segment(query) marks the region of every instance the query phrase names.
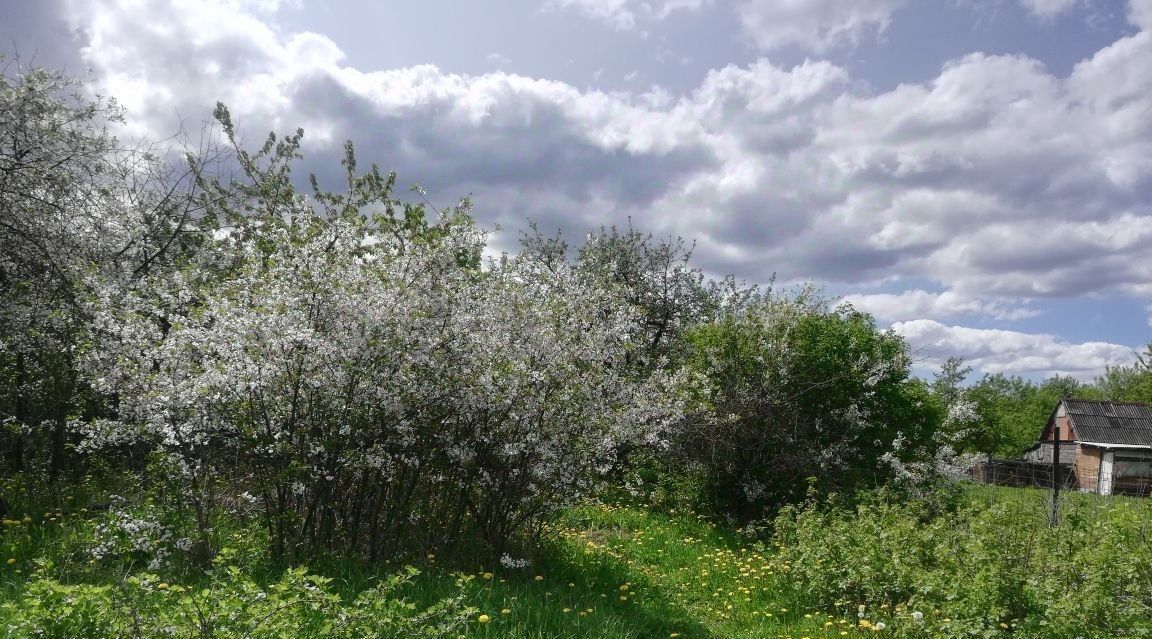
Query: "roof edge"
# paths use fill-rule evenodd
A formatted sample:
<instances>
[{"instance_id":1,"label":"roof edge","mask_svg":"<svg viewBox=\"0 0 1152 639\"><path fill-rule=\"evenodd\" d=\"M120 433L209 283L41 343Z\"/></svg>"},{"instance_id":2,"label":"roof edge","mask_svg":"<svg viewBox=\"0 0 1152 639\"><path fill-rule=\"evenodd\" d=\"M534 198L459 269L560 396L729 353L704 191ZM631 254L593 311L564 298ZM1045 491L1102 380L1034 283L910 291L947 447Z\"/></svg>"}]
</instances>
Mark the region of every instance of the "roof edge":
<instances>
[{"instance_id":1,"label":"roof edge","mask_svg":"<svg viewBox=\"0 0 1152 639\"><path fill-rule=\"evenodd\" d=\"M1058 401L1062 402L1067 401L1072 401L1089 403L1102 404L1131 405L1138 406L1144 406L1152 408L1152 404L1146 402L1128 401L1099 400L1093 399L1087 399L1072 397L1063 397Z\"/></svg>"},{"instance_id":2,"label":"roof edge","mask_svg":"<svg viewBox=\"0 0 1152 639\"><path fill-rule=\"evenodd\" d=\"M1117 449L1129 449L1152 450L1152 445L1124 444L1107 443L1076 440L1077 445L1091 446L1108 449L1110 448Z\"/></svg>"}]
</instances>

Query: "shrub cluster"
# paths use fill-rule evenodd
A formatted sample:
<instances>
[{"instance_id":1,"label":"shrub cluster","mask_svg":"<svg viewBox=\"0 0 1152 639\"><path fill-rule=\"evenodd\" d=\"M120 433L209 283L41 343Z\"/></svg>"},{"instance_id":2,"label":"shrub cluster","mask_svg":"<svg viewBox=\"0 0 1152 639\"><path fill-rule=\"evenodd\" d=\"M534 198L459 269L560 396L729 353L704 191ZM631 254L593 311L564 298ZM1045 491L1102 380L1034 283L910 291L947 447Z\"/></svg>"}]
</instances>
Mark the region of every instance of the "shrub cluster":
<instances>
[{"instance_id":1,"label":"shrub cluster","mask_svg":"<svg viewBox=\"0 0 1152 639\"><path fill-rule=\"evenodd\" d=\"M473 221L468 201L440 211L395 197L395 174L359 170L350 142L343 157L347 184L334 192L295 178L303 133L269 138L256 151L242 148L226 108L216 108L220 137L178 162L120 145L101 124L121 116L114 103L89 99L61 74L37 72L0 79L0 119L25 134L0 141L6 177L25 186L0 195L8 219L0 230L0 296L16 301L0 308L0 476L44 488L20 507L46 500L96 467L122 473L132 495L159 484L182 534L163 543L204 563L211 559L225 510L260 523L275 559L292 561L330 551L375 559L481 541L494 558L531 539L552 512L589 491L608 471L644 458L686 494L702 476L712 505L740 520L753 520L802 495L803 477L844 489L885 479L894 462L921 455L940 415L910 374L905 342L848 306L831 307L813 295L784 296L707 278L688 263L692 248L679 240L657 241L635 230L600 229L571 257L563 240L527 236L519 253L485 257L489 235ZM109 553L119 553L135 539L124 526L109 526Z\"/></svg>"},{"instance_id":2,"label":"shrub cluster","mask_svg":"<svg viewBox=\"0 0 1152 639\"><path fill-rule=\"evenodd\" d=\"M1152 530L1149 504L1101 505L1089 500L1069 503L1060 527L1048 527L1042 498L1031 502L1014 498L942 513L919 502L896 499L892 493L878 492L851 508L831 500L786 508L776 519L775 543L797 586L812 602L827 607L901 610L909 636L920 636L911 614L927 615L936 636L963 637L1109 638L1146 636L1152 629L1152 547L1147 541ZM1106 523L1102 522L1100 508L1108 508Z\"/></svg>"},{"instance_id":3,"label":"shrub cluster","mask_svg":"<svg viewBox=\"0 0 1152 639\"><path fill-rule=\"evenodd\" d=\"M360 593L348 603L332 590L331 579L292 568L275 582L263 587L233 568L214 570L210 586L187 586L166 582L154 574L135 574L116 585L69 584L46 578L31 580L17 599L0 604L0 624L13 639L35 638L52 639L134 639L142 637L211 637L217 639L256 639L300 636L333 639L435 637L457 637L473 613L457 595L420 609L396 592L416 572L412 568Z\"/></svg>"},{"instance_id":4,"label":"shrub cluster","mask_svg":"<svg viewBox=\"0 0 1152 639\"><path fill-rule=\"evenodd\" d=\"M116 416L84 424L88 449L143 441L170 460L172 472L184 480L205 545L209 543L220 479L257 500L276 556L292 558L303 550L334 549L376 557L391 555L401 543L438 547L479 536L498 557L519 534L531 531L546 513L578 496L611 464L620 445L647 440L676 414L663 375L632 376L625 360L635 348L628 338L635 312L612 289L596 285L570 265L546 265L526 254L481 262L486 235L472 223L465 203L433 220L391 198L392 180L374 171L358 177L348 148L350 194L301 194L282 176L299 139L293 138L256 156L242 156L248 183L207 186L204 205L215 219L228 220L183 265L124 284L107 278L91 286L95 346L86 352L82 367L98 390L117 397Z\"/></svg>"},{"instance_id":5,"label":"shrub cluster","mask_svg":"<svg viewBox=\"0 0 1152 639\"><path fill-rule=\"evenodd\" d=\"M747 304L690 330L688 367L701 378L698 410L679 435L678 453L703 475L711 500L723 512L745 522L766 516L781 504L802 500L809 477L826 490L846 490L880 484L892 477L901 462L934 457L933 434L942 417L942 408L910 373L910 360L904 340L892 331L878 330L872 317L845 305L833 307L809 292L792 298L762 294Z\"/></svg>"}]
</instances>

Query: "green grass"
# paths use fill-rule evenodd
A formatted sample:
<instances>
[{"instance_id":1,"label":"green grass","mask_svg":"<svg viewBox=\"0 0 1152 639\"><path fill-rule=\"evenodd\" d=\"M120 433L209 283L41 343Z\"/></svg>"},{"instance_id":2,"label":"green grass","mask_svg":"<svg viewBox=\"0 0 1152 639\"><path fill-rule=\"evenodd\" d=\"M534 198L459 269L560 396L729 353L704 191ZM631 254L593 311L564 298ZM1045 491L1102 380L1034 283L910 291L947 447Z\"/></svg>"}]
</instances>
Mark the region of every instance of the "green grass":
<instances>
[{"instance_id":1,"label":"green grass","mask_svg":"<svg viewBox=\"0 0 1152 639\"><path fill-rule=\"evenodd\" d=\"M689 514L658 514L639 507L592 505L571 509L547 534L545 543L530 567L519 569L433 557L415 562L421 572L399 592L419 607L462 592L464 604L471 608L464 633L471 637L541 638L545 637L634 638L831 637L858 636L854 604L841 610L808 610L789 587L787 568L774 562L771 553L743 542L737 535ZM0 601L18 602L32 579L49 576L61 582L115 585L126 575L88 560L79 551L94 525L79 513L59 517L49 510L28 523L6 526L0 541ZM332 561L310 565L312 571L332 579L331 588L346 601L385 575L402 569L400 565L368 566L358 562ZM257 583L268 584L279 574L233 548L224 554L221 564L234 563ZM200 588L208 585L206 578L186 568L155 571L168 588ZM0 629L5 619L0 607Z\"/></svg>"},{"instance_id":2,"label":"green grass","mask_svg":"<svg viewBox=\"0 0 1152 639\"><path fill-rule=\"evenodd\" d=\"M597 505L571 509L553 530L542 557L530 568L506 571L481 564L465 576L468 603L491 619L487 624L473 623L468 636L523 638L562 637L643 638L750 638L871 636L857 627L856 604L845 603L838 611L807 608L790 586L787 566L777 563L769 552L695 516L657 514L641 507ZM447 594L448 574L428 565L415 587L428 600ZM886 611L878 611L884 619L894 616Z\"/></svg>"},{"instance_id":3,"label":"green grass","mask_svg":"<svg viewBox=\"0 0 1152 639\"><path fill-rule=\"evenodd\" d=\"M971 483L965 485L965 500L971 505L1010 505L1023 516L1030 517L1038 526L1048 526L1050 522L1053 494L1051 490L1032 487L1011 487ZM1105 523L1115 515L1145 509L1152 502L1151 498L1125 495L1104 495L1073 490L1060 490L1057 514L1060 519L1070 519L1075 523L1096 522Z\"/></svg>"},{"instance_id":4,"label":"green grass","mask_svg":"<svg viewBox=\"0 0 1152 639\"><path fill-rule=\"evenodd\" d=\"M889 633L904 637L950 636L948 604L926 612L923 624L914 623L902 600L838 601L821 608L802 589L800 574L812 575L811 565L787 565L778 549L752 542L729 529L687 512L657 512L644 506L591 504L568 510L545 534L544 543L527 568L513 569L465 556L447 557L427 556L379 566L337 558L312 560L309 574L324 576L333 604L310 613L317 628L334 610L351 608L356 597L412 563L420 572L396 592L420 610L441 600L458 598L457 617L465 622L449 636L529 638L559 637L606 639L822 638L877 636L874 628L862 627L857 608L864 603L864 623L884 622ZM30 587L47 579L68 585L121 586L130 573L145 580L133 588L156 588L163 582L169 591L197 591L245 581L271 593L286 573L264 561L265 543L257 529L231 520L220 530L222 551L211 574L177 562L148 574L140 560L131 566L93 560L88 551L97 538L94 531L102 516L70 507L76 500L61 496L59 505L6 523L0 533L0 637L13 607L29 600ZM1149 501L1068 492L1061 506L1068 532L1111 530L1105 523L1143 520ZM980 510L985 504L1042 533L1047 530L1048 494L1036 489L968 486L965 501ZM893 556L886 551L852 546L846 555L870 558L878 571ZM176 613L179 599L159 591L149 600L159 616ZM873 541L906 545L918 540L915 523L902 533L886 528L880 535L907 535L906 541ZM841 572L829 564L820 570L832 581ZM871 572L869 578L883 580L883 573ZM1129 540L1107 542L1119 548ZM933 538L916 542L933 546ZM811 529L819 540L820 526Z\"/></svg>"}]
</instances>

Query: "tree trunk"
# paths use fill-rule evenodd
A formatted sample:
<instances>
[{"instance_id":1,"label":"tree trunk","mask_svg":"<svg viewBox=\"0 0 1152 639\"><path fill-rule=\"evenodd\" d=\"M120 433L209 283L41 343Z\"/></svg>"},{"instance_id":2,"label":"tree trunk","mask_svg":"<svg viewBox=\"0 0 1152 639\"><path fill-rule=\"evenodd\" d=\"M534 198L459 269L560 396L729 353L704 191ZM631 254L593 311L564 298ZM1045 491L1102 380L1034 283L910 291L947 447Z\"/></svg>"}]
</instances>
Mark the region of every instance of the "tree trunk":
<instances>
[{"instance_id":1,"label":"tree trunk","mask_svg":"<svg viewBox=\"0 0 1152 639\"><path fill-rule=\"evenodd\" d=\"M8 461L10 469L14 472L20 472L23 468L24 437L23 429L28 419L28 403L26 395L27 373L25 356L23 352L18 352L16 356L16 396L14 416L17 430L13 433L12 444L8 453Z\"/></svg>"}]
</instances>

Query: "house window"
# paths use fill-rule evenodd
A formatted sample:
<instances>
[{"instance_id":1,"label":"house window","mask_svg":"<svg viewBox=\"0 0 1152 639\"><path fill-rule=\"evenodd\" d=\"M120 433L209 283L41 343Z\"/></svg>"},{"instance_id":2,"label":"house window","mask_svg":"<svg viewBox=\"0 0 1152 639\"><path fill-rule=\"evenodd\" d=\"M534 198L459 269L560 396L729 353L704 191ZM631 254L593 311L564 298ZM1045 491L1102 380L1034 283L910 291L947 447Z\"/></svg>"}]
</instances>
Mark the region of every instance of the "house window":
<instances>
[{"instance_id":1,"label":"house window","mask_svg":"<svg viewBox=\"0 0 1152 639\"><path fill-rule=\"evenodd\" d=\"M1117 453L1114 458L1114 466L1113 470L1114 476L1118 479L1126 477L1137 478L1152 478L1152 452L1148 453L1144 453L1124 452L1125 453Z\"/></svg>"},{"instance_id":2,"label":"house window","mask_svg":"<svg viewBox=\"0 0 1152 639\"><path fill-rule=\"evenodd\" d=\"M1141 495L1147 495L1152 493L1152 452L1124 450L1115 452L1111 482L1109 480L1108 493L1115 493Z\"/></svg>"}]
</instances>

